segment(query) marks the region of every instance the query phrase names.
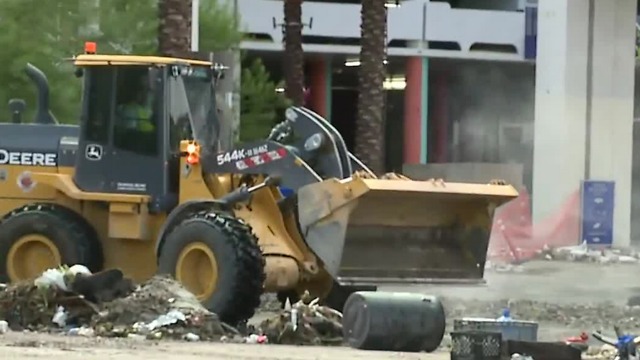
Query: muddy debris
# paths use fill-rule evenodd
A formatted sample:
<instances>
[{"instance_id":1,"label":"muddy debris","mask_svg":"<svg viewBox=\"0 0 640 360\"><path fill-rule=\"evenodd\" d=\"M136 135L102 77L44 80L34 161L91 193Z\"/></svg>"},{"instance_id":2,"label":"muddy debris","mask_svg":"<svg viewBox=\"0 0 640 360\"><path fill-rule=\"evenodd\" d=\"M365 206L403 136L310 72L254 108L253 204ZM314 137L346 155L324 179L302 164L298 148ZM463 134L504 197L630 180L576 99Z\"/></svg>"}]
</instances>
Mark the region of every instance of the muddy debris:
<instances>
[{"instance_id":1,"label":"muddy debris","mask_svg":"<svg viewBox=\"0 0 640 360\"><path fill-rule=\"evenodd\" d=\"M76 336L131 337L154 339L170 338L191 341L204 340L208 341L219 340L222 335L237 335L237 331L221 322L216 315L205 309L193 294L182 287L180 283L169 276L156 276L136 288L130 279L123 278L120 271L110 270L92 275L88 270L70 271L67 266L59 269L49 269L35 281L23 282L9 285L0 290L0 320L5 320L12 331L62 332Z\"/></svg>"},{"instance_id":2,"label":"muddy debris","mask_svg":"<svg viewBox=\"0 0 640 360\"><path fill-rule=\"evenodd\" d=\"M192 341L197 340L216 340L231 330L228 326L224 326L217 316L204 308L193 294L182 287L180 283L168 276L158 275L145 282L135 291L128 296L104 303L99 313L94 315L91 320L91 326L95 329L96 335L108 337L126 337L132 334L145 336L151 339L172 338Z\"/></svg>"},{"instance_id":3,"label":"muddy debris","mask_svg":"<svg viewBox=\"0 0 640 360\"><path fill-rule=\"evenodd\" d=\"M263 321L260 325L258 330L260 334L265 336L269 343L295 345L343 345L342 326L342 313L328 307L319 305L319 299L313 299L312 301L306 292L299 301L292 305L287 301L283 310L278 314Z\"/></svg>"},{"instance_id":4,"label":"muddy debris","mask_svg":"<svg viewBox=\"0 0 640 360\"><path fill-rule=\"evenodd\" d=\"M392 180L396 180L411 181L413 180L401 174L392 172L386 173L378 177L378 176L368 173L369 172L359 170L359 171L354 172L354 176L364 179L369 179Z\"/></svg>"}]
</instances>

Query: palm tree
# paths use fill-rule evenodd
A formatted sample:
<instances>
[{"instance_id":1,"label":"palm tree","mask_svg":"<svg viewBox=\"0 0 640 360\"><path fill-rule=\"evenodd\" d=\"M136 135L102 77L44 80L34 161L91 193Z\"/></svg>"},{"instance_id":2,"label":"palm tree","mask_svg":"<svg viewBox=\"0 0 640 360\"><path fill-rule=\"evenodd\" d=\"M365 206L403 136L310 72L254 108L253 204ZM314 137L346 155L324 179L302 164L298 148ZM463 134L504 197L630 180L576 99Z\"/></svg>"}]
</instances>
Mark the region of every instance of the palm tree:
<instances>
[{"instance_id":1,"label":"palm tree","mask_svg":"<svg viewBox=\"0 0 640 360\"><path fill-rule=\"evenodd\" d=\"M178 56L190 52L191 32L191 12L192 0L159 0L158 5L159 14L158 49L160 54L167 56Z\"/></svg>"},{"instance_id":2,"label":"palm tree","mask_svg":"<svg viewBox=\"0 0 640 360\"><path fill-rule=\"evenodd\" d=\"M304 56L302 46L302 4L303 0L284 0L284 22L283 26L285 51L284 56L284 69L286 94L295 106L302 106L304 102Z\"/></svg>"},{"instance_id":3,"label":"palm tree","mask_svg":"<svg viewBox=\"0 0 640 360\"><path fill-rule=\"evenodd\" d=\"M386 0L362 0L361 17L361 41L358 108L356 122L355 152L358 157L376 173L384 172L384 93L383 84L386 73L384 62L386 58L386 32L387 24Z\"/></svg>"}]
</instances>

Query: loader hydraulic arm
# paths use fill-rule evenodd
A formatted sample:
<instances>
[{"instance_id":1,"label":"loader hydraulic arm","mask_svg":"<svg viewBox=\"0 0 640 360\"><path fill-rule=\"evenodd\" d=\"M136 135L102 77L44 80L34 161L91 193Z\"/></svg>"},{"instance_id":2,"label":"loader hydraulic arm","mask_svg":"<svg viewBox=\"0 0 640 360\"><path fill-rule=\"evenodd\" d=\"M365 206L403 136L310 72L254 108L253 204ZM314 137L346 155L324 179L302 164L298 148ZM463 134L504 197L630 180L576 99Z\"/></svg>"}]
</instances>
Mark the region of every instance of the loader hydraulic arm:
<instances>
[{"instance_id":1,"label":"loader hydraulic arm","mask_svg":"<svg viewBox=\"0 0 640 360\"><path fill-rule=\"evenodd\" d=\"M341 135L328 121L312 111L303 107L291 107L285 112L286 120L275 126L268 139L291 146L295 150L296 154L306 162L324 179L333 178L344 179L350 177L355 170L363 171L373 175L371 171L358 159L349 152Z\"/></svg>"},{"instance_id":2,"label":"loader hydraulic arm","mask_svg":"<svg viewBox=\"0 0 640 360\"><path fill-rule=\"evenodd\" d=\"M220 153L202 154L202 166L205 173L223 173L264 175L274 178L278 178L280 185L295 191L304 186L322 181L321 177L304 161L294 154L294 150L281 144L271 141L258 142L243 144L233 150Z\"/></svg>"}]
</instances>

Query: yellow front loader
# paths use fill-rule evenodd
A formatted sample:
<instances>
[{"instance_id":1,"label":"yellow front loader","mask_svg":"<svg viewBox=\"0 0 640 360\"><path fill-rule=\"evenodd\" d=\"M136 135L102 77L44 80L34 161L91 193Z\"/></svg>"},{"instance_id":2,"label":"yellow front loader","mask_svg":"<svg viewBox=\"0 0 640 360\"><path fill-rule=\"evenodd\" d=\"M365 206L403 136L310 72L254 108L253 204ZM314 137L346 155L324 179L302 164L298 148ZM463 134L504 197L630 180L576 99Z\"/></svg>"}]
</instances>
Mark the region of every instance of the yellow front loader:
<instances>
[{"instance_id":1,"label":"yellow front loader","mask_svg":"<svg viewBox=\"0 0 640 360\"><path fill-rule=\"evenodd\" d=\"M92 53L75 56L76 73L84 82L80 126L59 125L49 110L46 76L30 65L27 74L37 82L40 96L34 120L0 125L0 282L14 282L35 277L47 268L62 264L86 264L93 272L115 267L140 282L159 272L174 275L209 308L230 324L252 317L264 291L291 296L306 291L325 299L349 286L369 286L388 282L481 281L494 208L518 195L511 185L471 184L378 179L347 150L341 137L329 123L305 108L288 108L285 120L274 128L267 140L224 149L219 147L219 136L228 125L218 120L214 89L222 68L206 60L99 54Z\"/></svg>"}]
</instances>

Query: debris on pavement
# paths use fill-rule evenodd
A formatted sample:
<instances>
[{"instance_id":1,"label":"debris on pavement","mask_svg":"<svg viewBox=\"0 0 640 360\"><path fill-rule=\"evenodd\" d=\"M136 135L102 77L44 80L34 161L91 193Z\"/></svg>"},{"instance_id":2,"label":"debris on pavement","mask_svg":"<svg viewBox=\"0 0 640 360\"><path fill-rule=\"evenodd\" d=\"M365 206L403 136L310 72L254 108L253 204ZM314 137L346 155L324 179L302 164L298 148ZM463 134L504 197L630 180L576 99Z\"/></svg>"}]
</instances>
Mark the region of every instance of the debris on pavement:
<instances>
[{"instance_id":1,"label":"debris on pavement","mask_svg":"<svg viewBox=\"0 0 640 360\"><path fill-rule=\"evenodd\" d=\"M309 295L305 293L301 300L292 305L287 301L284 309L278 314L263 321L260 325L258 331L265 338L259 338L255 337L251 340L260 343L260 341L278 344L301 345L340 345L343 343L342 326L342 314L335 310L325 306L318 305L319 299L309 300Z\"/></svg>"},{"instance_id":2,"label":"debris on pavement","mask_svg":"<svg viewBox=\"0 0 640 360\"><path fill-rule=\"evenodd\" d=\"M579 331L610 328L616 325L634 332L640 328L640 306L623 306L605 302L598 302L577 304L573 303L554 303L541 301L508 299L494 300L479 300L469 301L457 298L443 297L447 319L455 319L465 317L493 317L505 307L509 307L512 317L538 322L542 326L549 323L560 325L569 329L580 329Z\"/></svg>"},{"instance_id":3,"label":"debris on pavement","mask_svg":"<svg viewBox=\"0 0 640 360\"><path fill-rule=\"evenodd\" d=\"M541 250L538 257L546 260L561 261L588 262L602 264L618 263L629 264L635 264L640 262L640 254L632 249L619 249L601 248L601 249L589 247L584 241L581 245L552 248L546 246Z\"/></svg>"},{"instance_id":4,"label":"debris on pavement","mask_svg":"<svg viewBox=\"0 0 640 360\"><path fill-rule=\"evenodd\" d=\"M105 303L99 314L95 315L92 320L92 325L96 331L96 335L103 336L125 337L130 334L140 334L152 339L158 339L168 337L174 339L181 339L190 333L196 335L202 340L216 340L226 333L218 317L204 308L193 294L186 290L180 283L168 276L155 276L143 284L129 296Z\"/></svg>"},{"instance_id":5,"label":"debris on pavement","mask_svg":"<svg viewBox=\"0 0 640 360\"><path fill-rule=\"evenodd\" d=\"M609 360L614 358L617 353L617 348L609 344L605 344L601 346L590 346L587 350L582 357L583 360Z\"/></svg>"},{"instance_id":6,"label":"debris on pavement","mask_svg":"<svg viewBox=\"0 0 640 360\"><path fill-rule=\"evenodd\" d=\"M155 276L135 289L131 280L124 278L120 270L108 270L92 275L85 266L75 265L71 267L62 266L56 269L49 269L34 281L12 284L0 289L0 318L7 327L16 331L60 332L77 336L125 337L136 335L153 339L169 338L189 341L208 340L216 340L234 329L223 325L216 315L206 310L194 296L169 276ZM0 333L4 331L0 323Z\"/></svg>"}]
</instances>

